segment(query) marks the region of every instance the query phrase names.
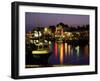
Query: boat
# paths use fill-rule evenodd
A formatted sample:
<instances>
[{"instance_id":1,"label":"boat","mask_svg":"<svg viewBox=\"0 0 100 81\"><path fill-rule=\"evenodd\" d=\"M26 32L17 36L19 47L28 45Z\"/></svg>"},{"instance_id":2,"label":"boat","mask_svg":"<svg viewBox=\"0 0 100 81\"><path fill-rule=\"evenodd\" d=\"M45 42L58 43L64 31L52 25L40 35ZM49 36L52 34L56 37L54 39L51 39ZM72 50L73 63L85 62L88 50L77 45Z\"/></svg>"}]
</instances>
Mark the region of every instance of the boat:
<instances>
[{"instance_id":1,"label":"boat","mask_svg":"<svg viewBox=\"0 0 100 81\"><path fill-rule=\"evenodd\" d=\"M29 57L28 59L30 58L30 59L32 59L31 61L32 61L31 64L35 64L35 65L48 64L48 59L49 59L49 57L50 57L51 53L49 49L49 42L46 39L44 39L44 37L42 36L42 32L41 31L37 31L35 30L32 35L34 36L30 39L30 44L29 45L30 45L30 49L29 50L31 51L27 53L27 55ZM32 54L30 55L30 53ZM30 57L28 55L30 55ZM28 50L28 48L27 49ZM30 49L31 49L31 50ZM27 58L27 57L26 57Z\"/></svg>"}]
</instances>

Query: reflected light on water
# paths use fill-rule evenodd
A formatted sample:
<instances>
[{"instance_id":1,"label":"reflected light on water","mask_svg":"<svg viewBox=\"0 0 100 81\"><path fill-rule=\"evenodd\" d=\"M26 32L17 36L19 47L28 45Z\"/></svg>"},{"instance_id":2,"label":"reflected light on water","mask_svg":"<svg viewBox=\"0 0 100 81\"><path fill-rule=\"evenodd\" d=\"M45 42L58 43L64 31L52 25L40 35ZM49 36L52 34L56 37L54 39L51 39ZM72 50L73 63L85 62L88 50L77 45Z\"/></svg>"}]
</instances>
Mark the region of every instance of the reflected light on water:
<instances>
[{"instance_id":1,"label":"reflected light on water","mask_svg":"<svg viewBox=\"0 0 100 81\"><path fill-rule=\"evenodd\" d=\"M68 45L68 54L70 57L71 46L72 45Z\"/></svg>"},{"instance_id":2,"label":"reflected light on water","mask_svg":"<svg viewBox=\"0 0 100 81\"><path fill-rule=\"evenodd\" d=\"M64 47L63 42L60 47L60 64L63 64L64 54Z\"/></svg>"},{"instance_id":3,"label":"reflected light on water","mask_svg":"<svg viewBox=\"0 0 100 81\"><path fill-rule=\"evenodd\" d=\"M89 55L89 45L88 45L81 47L79 45L77 46L70 45L67 43L61 43L55 42L54 45L54 53L56 60L60 62L60 64L63 64L69 60L67 59L66 58L66 57L70 59L73 58L73 60L77 61L75 59L77 58L81 59L80 58L84 59L84 57L79 57L83 55L82 54L87 58ZM53 50L53 47L50 48ZM78 63L79 62L77 62L77 63Z\"/></svg>"},{"instance_id":4,"label":"reflected light on water","mask_svg":"<svg viewBox=\"0 0 100 81\"><path fill-rule=\"evenodd\" d=\"M69 44L65 43L65 54L67 57L67 51L68 53L67 48L68 50L68 45Z\"/></svg>"},{"instance_id":5,"label":"reflected light on water","mask_svg":"<svg viewBox=\"0 0 100 81\"><path fill-rule=\"evenodd\" d=\"M56 42L55 44L55 55L57 59L58 57L58 46Z\"/></svg>"},{"instance_id":6,"label":"reflected light on water","mask_svg":"<svg viewBox=\"0 0 100 81\"><path fill-rule=\"evenodd\" d=\"M86 45L84 48L84 53L87 58L89 55L89 45Z\"/></svg>"},{"instance_id":7,"label":"reflected light on water","mask_svg":"<svg viewBox=\"0 0 100 81\"><path fill-rule=\"evenodd\" d=\"M79 55L79 46L75 47L77 53L76 53L78 57Z\"/></svg>"}]
</instances>

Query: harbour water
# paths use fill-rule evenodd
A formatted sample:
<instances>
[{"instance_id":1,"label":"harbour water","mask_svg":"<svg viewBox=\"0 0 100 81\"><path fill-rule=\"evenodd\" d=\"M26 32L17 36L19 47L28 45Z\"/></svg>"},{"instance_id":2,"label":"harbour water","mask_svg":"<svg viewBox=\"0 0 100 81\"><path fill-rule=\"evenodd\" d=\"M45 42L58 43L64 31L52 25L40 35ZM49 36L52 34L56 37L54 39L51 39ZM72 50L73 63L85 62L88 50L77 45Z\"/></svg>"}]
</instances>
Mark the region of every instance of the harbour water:
<instances>
[{"instance_id":1,"label":"harbour water","mask_svg":"<svg viewBox=\"0 0 100 81\"><path fill-rule=\"evenodd\" d=\"M57 65L61 64L64 65L89 65L89 44L79 45L73 45L66 43L52 42L50 45L50 50L52 54L51 55L48 60L48 63L52 65Z\"/></svg>"}]
</instances>

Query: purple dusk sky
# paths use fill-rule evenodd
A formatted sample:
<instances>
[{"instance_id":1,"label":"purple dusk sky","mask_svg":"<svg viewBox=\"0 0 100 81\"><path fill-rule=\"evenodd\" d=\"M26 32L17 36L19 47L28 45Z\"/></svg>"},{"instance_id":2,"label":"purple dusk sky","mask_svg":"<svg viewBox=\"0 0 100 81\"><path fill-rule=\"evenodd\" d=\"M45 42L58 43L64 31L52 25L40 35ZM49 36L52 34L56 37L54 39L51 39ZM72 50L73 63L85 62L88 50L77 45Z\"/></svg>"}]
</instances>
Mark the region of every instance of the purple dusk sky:
<instances>
[{"instance_id":1,"label":"purple dusk sky","mask_svg":"<svg viewBox=\"0 0 100 81\"><path fill-rule=\"evenodd\" d=\"M65 24L68 24L70 27L70 25L75 26L80 25L78 26L89 24L89 15L81 15L67 14L60 14L46 13L40 13L26 12L25 15L25 21L26 27L26 31L29 31L33 29L31 28L38 27L42 27L56 25L60 23L61 22Z\"/></svg>"}]
</instances>

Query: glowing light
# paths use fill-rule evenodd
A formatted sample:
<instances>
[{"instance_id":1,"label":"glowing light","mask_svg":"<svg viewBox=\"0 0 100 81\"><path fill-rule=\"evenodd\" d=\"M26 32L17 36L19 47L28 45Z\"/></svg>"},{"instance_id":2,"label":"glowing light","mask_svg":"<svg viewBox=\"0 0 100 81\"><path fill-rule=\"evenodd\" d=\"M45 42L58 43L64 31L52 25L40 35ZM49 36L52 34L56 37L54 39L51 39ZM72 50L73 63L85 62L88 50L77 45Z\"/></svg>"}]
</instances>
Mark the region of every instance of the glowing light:
<instances>
[{"instance_id":1,"label":"glowing light","mask_svg":"<svg viewBox=\"0 0 100 81\"><path fill-rule=\"evenodd\" d=\"M51 44L51 41L49 41L49 44Z\"/></svg>"},{"instance_id":2,"label":"glowing light","mask_svg":"<svg viewBox=\"0 0 100 81\"><path fill-rule=\"evenodd\" d=\"M42 34L39 30L39 36L42 36Z\"/></svg>"},{"instance_id":3,"label":"glowing light","mask_svg":"<svg viewBox=\"0 0 100 81\"><path fill-rule=\"evenodd\" d=\"M46 43L49 41L45 40L43 41Z\"/></svg>"},{"instance_id":4,"label":"glowing light","mask_svg":"<svg viewBox=\"0 0 100 81\"><path fill-rule=\"evenodd\" d=\"M48 51L46 50L41 50L37 51L32 51L32 54L48 54Z\"/></svg>"},{"instance_id":5,"label":"glowing light","mask_svg":"<svg viewBox=\"0 0 100 81\"><path fill-rule=\"evenodd\" d=\"M37 31L34 31L34 36L37 37L39 36Z\"/></svg>"},{"instance_id":6,"label":"glowing light","mask_svg":"<svg viewBox=\"0 0 100 81\"><path fill-rule=\"evenodd\" d=\"M39 42L39 40L36 40L36 42Z\"/></svg>"},{"instance_id":7,"label":"glowing light","mask_svg":"<svg viewBox=\"0 0 100 81\"><path fill-rule=\"evenodd\" d=\"M30 40L31 43L34 43L33 40Z\"/></svg>"},{"instance_id":8,"label":"glowing light","mask_svg":"<svg viewBox=\"0 0 100 81\"><path fill-rule=\"evenodd\" d=\"M38 45L39 41L40 40L34 40L34 44L37 45Z\"/></svg>"},{"instance_id":9,"label":"glowing light","mask_svg":"<svg viewBox=\"0 0 100 81\"><path fill-rule=\"evenodd\" d=\"M72 34L69 32L66 34L69 36Z\"/></svg>"},{"instance_id":10,"label":"glowing light","mask_svg":"<svg viewBox=\"0 0 100 81\"><path fill-rule=\"evenodd\" d=\"M47 31L48 29L49 28L44 28L44 31Z\"/></svg>"},{"instance_id":11,"label":"glowing light","mask_svg":"<svg viewBox=\"0 0 100 81\"><path fill-rule=\"evenodd\" d=\"M41 43L40 41L39 45L43 45L42 41Z\"/></svg>"}]
</instances>

